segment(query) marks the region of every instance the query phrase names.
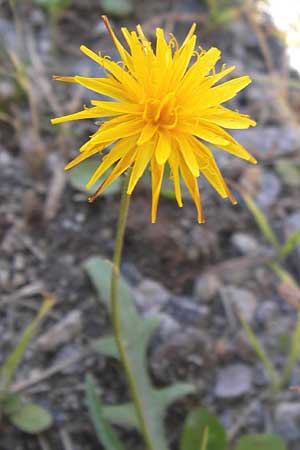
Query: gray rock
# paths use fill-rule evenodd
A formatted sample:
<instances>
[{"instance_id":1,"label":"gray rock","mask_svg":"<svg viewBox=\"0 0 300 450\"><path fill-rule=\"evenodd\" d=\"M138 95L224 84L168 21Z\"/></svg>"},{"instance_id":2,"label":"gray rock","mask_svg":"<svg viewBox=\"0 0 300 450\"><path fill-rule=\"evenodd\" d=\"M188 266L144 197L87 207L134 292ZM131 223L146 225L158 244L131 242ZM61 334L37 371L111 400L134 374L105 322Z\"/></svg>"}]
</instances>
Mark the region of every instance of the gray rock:
<instances>
[{"instance_id":1,"label":"gray rock","mask_svg":"<svg viewBox=\"0 0 300 450\"><path fill-rule=\"evenodd\" d=\"M251 152L255 153L255 150L258 149L262 155L267 153L272 148L272 155L277 156L284 156L293 153L298 150L300 134L300 126L297 130L295 127L274 127L256 127L255 130L251 129L233 132L235 138ZM248 94L255 91L253 89L249 89Z\"/></svg>"},{"instance_id":2,"label":"gray rock","mask_svg":"<svg viewBox=\"0 0 300 450\"><path fill-rule=\"evenodd\" d=\"M197 330L192 328L181 328L181 330L174 333L161 343L156 345L150 355L150 366L154 374L160 381L169 382L179 379L186 380L192 378L195 380L202 380L205 375L209 376L212 367L215 361L214 353L210 342L204 335Z\"/></svg>"},{"instance_id":3,"label":"gray rock","mask_svg":"<svg viewBox=\"0 0 300 450\"><path fill-rule=\"evenodd\" d=\"M164 312L165 312L176 320L182 325L199 327L199 326L207 324L207 321L210 313L210 309L207 305L203 305L195 304L192 298L186 297L171 297L164 308Z\"/></svg>"},{"instance_id":4,"label":"gray rock","mask_svg":"<svg viewBox=\"0 0 300 450\"><path fill-rule=\"evenodd\" d=\"M256 256L260 253L260 248L259 244L255 238L247 233L238 232L233 234L231 238L231 242L233 246L240 254L250 256Z\"/></svg>"},{"instance_id":5,"label":"gray rock","mask_svg":"<svg viewBox=\"0 0 300 450\"><path fill-rule=\"evenodd\" d=\"M167 314L160 312L161 313L157 313L154 314L160 318L160 323L158 331L158 335L160 339L164 340L168 338L172 335L179 332L181 327L179 322Z\"/></svg>"},{"instance_id":6,"label":"gray rock","mask_svg":"<svg viewBox=\"0 0 300 450\"><path fill-rule=\"evenodd\" d=\"M166 289L159 283L153 280L149 279L143 279L139 284L134 290L134 294L137 307L142 314L147 314L155 312L160 311L167 302L171 296L170 292Z\"/></svg>"},{"instance_id":7,"label":"gray rock","mask_svg":"<svg viewBox=\"0 0 300 450\"><path fill-rule=\"evenodd\" d=\"M290 402L279 403L276 407L274 419L275 425L275 431L279 434L286 440L290 442L299 441L300 437L300 403L298 402L294 403Z\"/></svg>"},{"instance_id":8,"label":"gray rock","mask_svg":"<svg viewBox=\"0 0 300 450\"><path fill-rule=\"evenodd\" d=\"M193 298L200 303L201 302L208 303L212 301L218 292L221 285L219 278L215 274L211 273L204 274L195 280L194 291Z\"/></svg>"},{"instance_id":9,"label":"gray rock","mask_svg":"<svg viewBox=\"0 0 300 450\"><path fill-rule=\"evenodd\" d=\"M228 303L237 313L240 316L248 322L252 322L254 318L256 310L257 305L257 301L254 295L251 291L233 286L225 286L221 288L220 293L224 301Z\"/></svg>"},{"instance_id":10,"label":"gray rock","mask_svg":"<svg viewBox=\"0 0 300 450\"><path fill-rule=\"evenodd\" d=\"M252 382L253 376L251 368L243 364L233 364L224 368L220 369L217 375L217 379L215 389L215 393L216 397L224 399L232 399L237 398L249 393L252 387Z\"/></svg>"},{"instance_id":11,"label":"gray rock","mask_svg":"<svg viewBox=\"0 0 300 450\"><path fill-rule=\"evenodd\" d=\"M255 200L260 208L266 209L274 204L278 198L281 190L281 182L279 177L269 171L264 170L263 173L261 182L260 191Z\"/></svg>"}]
</instances>

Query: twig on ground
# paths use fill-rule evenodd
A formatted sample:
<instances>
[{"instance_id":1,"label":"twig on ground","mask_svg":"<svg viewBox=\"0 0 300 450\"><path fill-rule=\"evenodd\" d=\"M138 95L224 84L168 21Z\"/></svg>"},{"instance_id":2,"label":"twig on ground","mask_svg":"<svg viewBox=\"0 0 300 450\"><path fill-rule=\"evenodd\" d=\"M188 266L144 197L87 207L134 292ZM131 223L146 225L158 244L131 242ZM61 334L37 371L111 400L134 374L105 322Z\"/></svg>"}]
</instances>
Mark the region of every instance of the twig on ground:
<instances>
[{"instance_id":1,"label":"twig on ground","mask_svg":"<svg viewBox=\"0 0 300 450\"><path fill-rule=\"evenodd\" d=\"M69 358L44 371L38 375L33 376L29 377L29 379L17 382L12 386L11 390L13 393L17 393L23 391L29 387L46 380L47 379L60 372L79 361L90 353L86 351L74 356Z\"/></svg>"}]
</instances>

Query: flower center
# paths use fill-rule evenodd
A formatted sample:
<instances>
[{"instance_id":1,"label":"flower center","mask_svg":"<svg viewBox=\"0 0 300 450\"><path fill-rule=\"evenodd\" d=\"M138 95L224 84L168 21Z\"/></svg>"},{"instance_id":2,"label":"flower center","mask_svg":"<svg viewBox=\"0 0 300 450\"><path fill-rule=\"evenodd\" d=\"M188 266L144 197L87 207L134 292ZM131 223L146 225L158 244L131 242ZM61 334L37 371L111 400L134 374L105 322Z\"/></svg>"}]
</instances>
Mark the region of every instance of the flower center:
<instances>
[{"instance_id":1,"label":"flower center","mask_svg":"<svg viewBox=\"0 0 300 450\"><path fill-rule=\"evenodd\" d=\"M145 103L145 107L143 115L143 119L147 122L149 122L156 126L163 128L171 129L175 127L177 123L178 119L178 107L176 103L175 93L169 93L162 99L151 99Z\"/></svg>"}]
</instances>

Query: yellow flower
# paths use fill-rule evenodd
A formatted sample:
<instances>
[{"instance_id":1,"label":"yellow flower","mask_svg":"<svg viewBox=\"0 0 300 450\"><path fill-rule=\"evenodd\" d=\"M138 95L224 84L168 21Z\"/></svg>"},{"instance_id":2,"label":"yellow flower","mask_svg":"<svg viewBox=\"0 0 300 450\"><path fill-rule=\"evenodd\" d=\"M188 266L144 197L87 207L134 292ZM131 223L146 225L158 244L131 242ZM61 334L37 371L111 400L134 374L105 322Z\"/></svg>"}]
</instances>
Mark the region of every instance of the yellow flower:
<instances>
[{"instance_id":1,"label":"yellow flower","mask_svg":"<svg viewBox=\"0 0 300 450\"><path fill-rule=\"evenodd\" d=\"M53 119L53 124L71 120L102 117L107 119L80 149L80 154L64 168L69 169L93 155L99 153L112 144L111 150L104 156L97 169L87 184L88 189L110 168L114 167L102 184L88 200L93 201L105 188L130 167L132 167L127 194L132 194L137 182L150 164L152 183L152 206L151 219L153 224L156 220L157 206L166 162L169 167L178 206L182 207L182 199L180 182L181 176L196 204L199 224L204 222L197 179L201 173L222 197L235 201L221 174L211 151L203 141L213 144L223 150L253 163L257 162L224 128L238 129L254 126L255 122L245 115L222 106L224 102L228 101L251 82L249 76L242 76L217 85L216 83L235 69L234 65L226 69L223 65L219 73L214 70L221 53L216 47L206 51L196 51L195 23L193 24L180 48L173 35L167 42L161 28L156 28L156 46L155 50L145 36L141 27L137 25L137 31L129 32L127 28L121 29L129 49L125 49L117 38L110 25L107 18L102 16L121 58L121 63L117 63L92 51L83 45L80 50L106 70L106 77L93 78L80 76L66 77L55 76L55 79L67 82L75 82L95 92L117 100L113 101L91 100L91 107L76 113Z\"/></svg>"}]
</instances>

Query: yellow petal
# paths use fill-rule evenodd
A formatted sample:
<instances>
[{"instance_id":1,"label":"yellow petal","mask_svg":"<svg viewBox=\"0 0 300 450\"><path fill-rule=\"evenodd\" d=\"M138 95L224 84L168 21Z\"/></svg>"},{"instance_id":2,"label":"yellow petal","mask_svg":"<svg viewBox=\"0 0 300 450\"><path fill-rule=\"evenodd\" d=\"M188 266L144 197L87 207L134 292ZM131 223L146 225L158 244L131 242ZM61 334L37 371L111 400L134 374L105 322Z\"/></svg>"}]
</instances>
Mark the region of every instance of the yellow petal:
<instances>
[{"instance_id":1,"label":"yellow petal","mask_svg":"<svg viewBox=\"0 0 300 450\"><path fill-rule=\"evenodd\" d=\"M151 222L154 223L156 222L157 210L158 203L163 177L164 169L164 165L160 165L156 162L156 158L152 158L151 163L152 188L152 201L151 218Z\"/></svg>"},{"instance_id":2,"label":"yellow petal","mask_svg":"<svg viewBox=\"0 0 300 450\"><path fill-rule=\"evenodd\" d=\"M172 65L171 82L169 82L174 84L176 88L180 80L184 74L187 68L191 58L193 56L196 40L196 36L192 36L185 46L181 48L178 52L175 53Z\"/></svg>"},{"instance_id":3,"label":"yellow petal","mask_svg":"<svg viewBox=\"0 0 300 450\"><path fill-rule=\"evenodd\" d=\"M131 57L127 51L124 48L116 36L112 28L108 19L105 15L101 15L102 19L109 32L118 51L123 61L127 67L131 70L132 70L132 61Z\"/></svg>"},{"instance_id":4,"label":"yellow petal","mask_svg":"<svg viewBox=\"0 0 300 450\"><path fill-rule=\"evenodd\" d=\"M176 137L176 138L181 155L181 160L182 158L189 169L189 171L193 174L194 178L199 176L199 167L196 159L194 153L193 149L188 139L184 135L180 135Z\"/></svg>"},{"instance_id":5,"label":"yellow petal","mask_svg":"<svg viewBox=\"0 0 300 450\"><path fill-rule=\"evenodd\" d=\"M79 76L75 76L75 81L79 84L95 92L111 97L121 100L130 101L132 100L130 95L126 93L120 83L111 79L107 78L94 78Z\"/></svg>"},{"instance_id":6,"label":"yellow petal","mask_svg":"<svg viewBox=\"0 0 300 450\"><path fill-rule=\"evenodd\" d=\"M139 138L137 142L138 145L141 145L152 139L156 132L157 132L158 126L153 124L149 122L150 123L146 123L146 124L143 128Z\"/></svg>"},{"instance_id":7,"label":"yellow petal","mask_svg":"<svg viewBox=\"0 0 300 450\"><path fill-rule=\"evenodd\" d=\"M111 73L123 86L134 98L139 98L140 91L140 87L134 78L119 65L112 61L106 58L101 57L91 50L85 46L81 44L80 49L81 51Z\"/></svg>"},{"instance_id":8,"label":"yellow petal","mask_svg":"<svg viewBox=\"0 0 300 450\"><path fill-rule=\"evenodd\" d=\"M99 131L92 140L95 142L99 142L113 141L117 139L128 137L137 134L142 128L144 122L139 119L134 119L123 122L117 125L111 124L113 125L109 126L109 121L106 122L106 127L101 127Z\"/></svg>"},{"instance_id":9,"label":"yellow petal","mask_svg":"<svg viewBox=\"0 0 300 450\"><path fill-rule=\"evenodd\" d=\"M132 163L134 160L137 151L135 147L134 149L130 149L122 158L115 167L106 179L96 191L89 199L90 202L93 202L110 184L124 172L125 172Z\"/></svg>"},{"instance_id":10,"label":"yellow petal","mask_svg":"<svg viewBox=\"0 0 300 450\"><path fill-rule=\"evenodd\" d=\"M105 110L109 111L113 114L124 114L122 113L131 114L137 114L142 113L144 108L143 105L136 103L123 102L107 101L91 100L91 104L97 106L99 109L102 108L104 112Z\"/></svg>"},{"instance_id":11,"label":"yellow petal","mask_svg":"<svg viewBox=\"0 0 300 450\"><path fill-rule=\"evenodd\" d=\"M138 149L133 169L131 174L127 192L128 194L132 194L137 182L143 174L149 162L153 155L154 150L154 146L153 142L148 142L142 146L138 148Z\"/></svg>"},{"instance_id":12,"label":"yellow petal","mask_svg":"<svg viewBox=\"0 0 300 450\"><path fill-rule=\"evenodd\" d=\"M214 125L208 122L197 120L196 124L179 124L177 128L179 132L187 133L198 137L208 142L218 145L225 145L229 143L228 139L227 139L220 135L221 134L216 132Z\"/></svg>"},{"instance_id":13,"label":"yellow petal","mask_svg":"<svg viewBox=\"0 0 300 450\"><path fill-rule=\"evenodd\" d=\"M157 161L159 165L165 164L170 154L171 150L171 142L169 134L165 131L161 131L160 133L159 131L159 135L155 151L155 156Z\"/></svg>"},{"instance_id":14,"label":"yellow petal","mask_svg":"<svg viewBox=\"0 0 300 450\"><path fill-rule=\"evenodd\" d=\"M224 107L220 106L216 108L212 108L206 111L202 115L203 119L225 128L236 129L244 129L250 126L255 126L256 122L247 115L236 112Z\"/></svg>"},{"instance_id":15,"label":"yellow petal","mask_svg":"<svg viewBox=\"0 0 300 450\"><path fill-rule=\"evenodd\" d=\"M81 162L97 153L99 153L103 150L104 146L99 146L97 147L96 147L91 150L84 152L80 154L66 165L64 168L64 170L68 170L72 168Z\"/></svg>"},{"instance_id":16,"label":"yellow petal","mask_svg":"<svg viewBox=\"0 0 300 450\"><path fill-rule=\"evenodd\" d=\"M113 147L107 155L105 155L101 163L94 173L91 177L86 186L87 189L90 189L95 182L117 161L121 159L127 152L131 151L135 145L135 139L131 138L126 138L128 139L123 139L113 146Z\"/></svg>"},{"instance_id":17,"label":"yellow petal","mask_svg":"<svg viewBox=\"0 0 300 450\"><path fill-rule=\"evenodd\" d=\"M98 118L104 115L108 115L106 110L106 114L103 114L103 110L100 109L96 107L92 108L87 108L83 110L76 113L71 114L51 119L51 124L56 124L69 121L84 119L94 118Z\"/></svg>"},{"instance_id":18,"label":"yellow petal","mask_svg":"<svg viewBox=\"0 0 300 450\"><path fill-rule=\"evenodd\" d=\"M196 206L198 217L198 222L203 224L205 220L203 216L201 200L197 180L193 174L191 172L185 162L185 161L181 155L180 156L180 170L184 181L193 199Z\"/></svg>"},{"instance_id":19,"label":"yellow petal","mask_svg":"<svg viewBox=\"0 0 300 450\"><path fill-rule=\"evenodd\" d=\"M205 108L219 104L229 100L232 98L240 91L250 84L252 80L251 80L249 76L243 76L238 78L227 81L222 84L212 88L201 98L201 103L202 101L204 106L205 104Z\"/></svg>"},{"instance_id":20,"label":"yellow petal","mask_svg":"<svg viewBox=\"0 0 300 450\"><path fill-rule=\"evenodd\" d=\"M179 174L179 160L178 151L174 144L174 145L170 154L168 162L169 162L172 177L174 185L175 194L178 206L181 207L183 206L181 190Z\"/></svg>"}]
</instances>

